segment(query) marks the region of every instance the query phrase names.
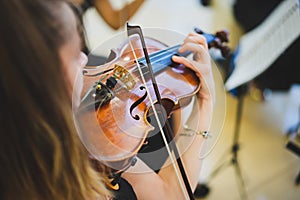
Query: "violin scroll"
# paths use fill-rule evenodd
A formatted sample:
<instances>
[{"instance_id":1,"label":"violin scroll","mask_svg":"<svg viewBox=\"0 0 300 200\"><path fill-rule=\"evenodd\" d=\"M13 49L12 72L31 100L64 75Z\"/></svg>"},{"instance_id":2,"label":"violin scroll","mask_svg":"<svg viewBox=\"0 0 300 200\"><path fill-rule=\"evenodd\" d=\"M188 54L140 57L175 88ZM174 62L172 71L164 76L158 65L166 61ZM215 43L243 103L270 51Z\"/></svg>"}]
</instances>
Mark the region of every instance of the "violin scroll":
<instances>
[{"instance_id":1,"label":"violin scroll","mask_svg":"<svg viewBox=\"0 0 300 200\"><path fill-rule=\"evenodd\" d=\"M216 32L214 35L212 34L205 33L205 32L198 28L196 28L194 29L196 33L203 35L207 38L205 39L209 38L207 42L208 43L208 47L210 48L214 47L215 48L220 49L221 53L224 58L227 58L231 53L231 52L230 48L226 45L223 43L227 43L229 42L228 35L229 35L228 31L224 30Z\"/></svg>"}]
</instances>

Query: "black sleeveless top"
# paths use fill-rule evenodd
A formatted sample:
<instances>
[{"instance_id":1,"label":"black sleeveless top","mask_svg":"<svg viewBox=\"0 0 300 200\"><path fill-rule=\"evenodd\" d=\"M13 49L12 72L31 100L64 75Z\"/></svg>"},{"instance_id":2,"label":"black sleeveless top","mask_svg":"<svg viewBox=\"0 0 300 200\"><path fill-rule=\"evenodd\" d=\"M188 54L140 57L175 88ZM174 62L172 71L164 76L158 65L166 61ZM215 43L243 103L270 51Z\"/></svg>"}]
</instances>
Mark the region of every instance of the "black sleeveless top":
<instances>
[{"instance_id":1,"label":"black sleeveless top","mask_svg":"<svg viewBox=\"0 0 300 200\"><path fill-rule=\"evenodd\" d=\"M114 196L113 200L137 200L136 194L135 193L131 185L126 180L121 177L120 178L118 182L119 186L119 190L114 190L112 191Z\"/></svg>"}]
</instances>

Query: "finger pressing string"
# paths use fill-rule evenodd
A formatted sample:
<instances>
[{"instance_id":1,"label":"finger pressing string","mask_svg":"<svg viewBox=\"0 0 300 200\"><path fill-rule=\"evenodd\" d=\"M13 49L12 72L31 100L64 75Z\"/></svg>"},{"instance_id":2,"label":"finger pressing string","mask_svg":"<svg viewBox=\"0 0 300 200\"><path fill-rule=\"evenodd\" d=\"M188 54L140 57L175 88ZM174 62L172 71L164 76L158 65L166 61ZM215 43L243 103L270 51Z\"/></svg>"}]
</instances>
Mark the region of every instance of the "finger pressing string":
<instances>
[{"instance_id":1,"label":"finger pressing string","mask_svg":"<svg viewBox=\"0 0 300 200\"><path fill-rule=\"evenodd\" d=\"M194 33L190 33L188 37L184 40L184 43L188 43L190 42L202 45L206 48L207 51L208 47L208 46L206 38L204 36Z\"/></svg>"}]
</instances>

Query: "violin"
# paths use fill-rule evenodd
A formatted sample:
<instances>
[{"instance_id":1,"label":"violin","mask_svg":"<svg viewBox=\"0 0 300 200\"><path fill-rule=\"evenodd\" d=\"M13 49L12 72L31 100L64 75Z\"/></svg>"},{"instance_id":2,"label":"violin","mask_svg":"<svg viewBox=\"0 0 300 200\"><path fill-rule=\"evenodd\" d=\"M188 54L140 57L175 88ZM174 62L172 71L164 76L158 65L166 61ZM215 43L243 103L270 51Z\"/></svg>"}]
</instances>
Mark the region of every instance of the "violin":
<instances>
[{"instance_id":1,"label":"violin","mask_svg":"<svg viewBox=\"0 0 300 200\"><path fill-rule=\"evenodd\" d=\"M136 162L135 157L142 146L146 145L147 138L159 132L165 132L165 143L171 144L169 151L174 152L182 175L191 200L192 195L191 189L187 186L188 182L178 153L174 142L172 142L174 135L167 120L175 111L183 108L191 103L192 97L201 89L201 81L196 75L194 71L182 65L172 61L172 55L185 56L189 56L189 52L182 54L178 53L179 45L169 47L165 44L155 39L147 37L143 37L140 27L127 25L129 39L118 48L111 51L108 61L104 65L96 67L85 67L83 74L85 78L82 101L75 117L81 140L88 150L96 160L103 162L118 173L124 171ZM197 28L195 31L203 35L206 39L210 47L220 48L223 55L229 54L229 48L222 44L228 41L226 32L219 32L214 35L205 33Z\"/></svg>"}]
</instances>

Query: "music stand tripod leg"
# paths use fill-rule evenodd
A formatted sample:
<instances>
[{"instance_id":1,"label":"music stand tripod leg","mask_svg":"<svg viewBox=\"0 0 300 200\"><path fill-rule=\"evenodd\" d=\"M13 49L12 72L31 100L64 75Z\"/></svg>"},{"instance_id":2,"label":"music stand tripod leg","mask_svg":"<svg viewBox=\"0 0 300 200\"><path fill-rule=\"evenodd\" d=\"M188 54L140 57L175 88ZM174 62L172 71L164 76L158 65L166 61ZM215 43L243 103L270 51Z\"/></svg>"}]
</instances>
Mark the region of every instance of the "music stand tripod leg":
<instances>
[{"instance_id":1,"label":"music stand tripod leg","mask_svg":"<svg viewBox=\"0 0 300 200\"><path fill-rule=\"evenodd\" d=\"M243 178L241 168L238 159L238 152L240 148L239 143L240 130L242 115L244 99L247 89L247 85L245 85L238 89L236 90L241 90L237 92L238 94L238 102L237 109L235 126L234 133L234 137L232 146L232 150L233 154L232 163L235 168L236 177L236 181L240 184L238 184L240 197L242 200L244 200L248 199L247 191L246 190L246 186Z\"/></svg>"},{"instance_id":2,"label":"music stand tripod leg","mask_svg":"<svg viewBox=\"0 0 300 200\"><path fill-rule=\"evenodd\" d=\"M241 199L243 200L247 200L248 198L247 192L246 190L246 186L243 178L241 169L239 164L238 161L237 161L235 165L236 176L236 180L239 184L238 183L239 190L239 194Z\"/></svg>"}]
</instances>

